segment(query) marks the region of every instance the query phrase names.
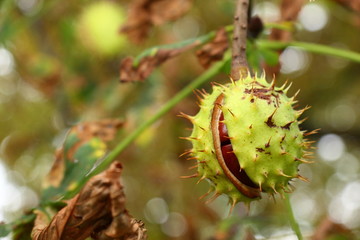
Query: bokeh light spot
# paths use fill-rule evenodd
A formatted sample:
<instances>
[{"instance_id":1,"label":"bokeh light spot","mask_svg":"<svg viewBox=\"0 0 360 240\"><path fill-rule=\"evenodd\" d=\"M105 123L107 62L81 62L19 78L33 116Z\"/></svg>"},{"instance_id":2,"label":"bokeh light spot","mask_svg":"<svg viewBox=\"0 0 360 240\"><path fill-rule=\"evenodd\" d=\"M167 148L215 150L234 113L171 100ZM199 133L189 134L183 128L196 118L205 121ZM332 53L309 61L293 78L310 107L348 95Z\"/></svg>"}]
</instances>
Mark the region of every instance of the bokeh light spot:
<instances>
[{"instance_id":1,"label":"bokeh light spot","mask_svg":"<svg viewBox=\"0 0 360 240\"><path fill-rule=\"evenodd\" d=\"M168 220L163 224L161 226L162 231L166 234L171 237L179 237L185 233L187 229L187 225L186 220L182 214L174 212L171 212L169 215Z\"/></svg>"},{"instance_id":2,"label":"bokeh light spot","mask_svg":"<svg viewBox=\"0 0 360 240\"><path fill-rule=\"evenodd\" d=\"M29 15L33 15L38 12L41 8L43 1L44 0L17 0L16 3L18 7L24 14Z\"/></svg>"},{"instance_id":3,"label":"bokeh light spot","mask_svg":"<svg viewBox=\"0 0 360 240\"><path fill-rule=\"evenodd\" d=\"M10 51L2 47L0 47L0 76L2 76L10 74L14 69L14 60L13 56Z\"/></svg>"},{"instance_id":4,"label":"bokeh light spot","mask_svg":"<svg viewBox=\"0 0 360 240\"><path fill-rule=\"evenodd\" d=\"M308 4L303 7L299 14L299 20L300 22L306 30L313 32L318 31L324 28L326 25L328 21L328 14L324 7L322 5L314 3L310 3L312 4Z\"/></svg>"},{"instance_id":5,"label":"bokeh light spot","mask_svg":"<svg viewBox=\"0 0 360 240\"><path fill-rule=\"evenodd\" d=\"M6 213L18 212L23 209L28 209L34 207L39 203L39 199L35 192L31 189L25 186L18 185L11 181L12 175L16 172L10 172L1 162L2 160L0 159L0 196L7 196L5 197L0 197L0 221L10 221L13 219L6 219Z\"/></svg>"},{"instance_id":6,"label":"bokeh light spot","mask_svg":"<svg viewBox=\"0 0 360 240\"><path fill-rule=\"evenodd\" d=\"M345 145L343 139L339 136L335 134L327 134L323 136L319 140L317 148L318 147L317 151L321 158L326 161L334 161L339 159L344 153L345 149Z\"/></svg>"},{"instance_id":7,"label":"bokeh light spot","mask_svg":"<svg viewBox=\"0 0 360 240\"><path fill-rule=\"evenodd\" d=\"M151 198L147 203L144 212L146 219L151 222L159 224L165 223L168 220L169 214L168 206L165 200L161 198Z\"/></svg>"},{"instance_id":8,"label":"bokeh light spot","mask_svg":"<svg viewBox=\"0 0 360 240\"><path fill-rule=\"evenodd\" d=\"M329 214L333 221L343 224L350 228L355 228L360 226L360 216L359 218L360 210L360 181L355 181L347 184L341 193L334 198L331 202L329 206Z\"/></svg>"},{"instance_id":9,"label":"bokeh light spot","mask_svg":"<svg viewBox=\"0 0 360 240\"><path fill-rule=\"evenodd\" d=\"M358 158L352 154L348 153L345 153L343 157L342 157L340 161L338 161L335 167L336 169L336 173L341 180L346 181L351 181L356 179L359 177L360 169L360 163Z\"/></svg>"},{"instance_id":10,"label":"bokeh light spot","mask_svg":"<svg viewBox=\"0 0 360 240\"><path fill-rule=\"evenodd\" d=\"M316 211L316 202L315 200L310 193L306 192L295 192L291 197L291 201L293 205L293 206L297 206L294 209L294 213L297 219L301 220L305 222L312 221L316 220L317 215L315 209Z\"/></svg>"},{"instance_id":11,"label":"bokeh light spot","mask_svg":"<svg viewBox=\"0 0 360 240\"><path fill-rule=\"evenodd\" d=\"M296 48L292 47L289 47L284 50L280 56L281 70L282 73L288 74L296 72L303 70L307 67L307 64L309 59L307 53Z\"/></svg>"},{"instance_id":12,"label":"bokeh light spot","mask_svg":"<svg viewBox=\"0 0 360 240\"><path fill-rule=\"evenodd\" d=\"M355 111L351 105L347 104L340 104L336 106L330 111L330 116L329 121L330 119L330 124L336 129L342 131L346 131L352 128L355 123L356 119L356 115Z\"/></svg>"},{"instance_id":13,"label":"bokeh light spot","mask_svg":"<svg viewBox=\"0 0 360 240\"><path fill-rule=\"evenodd\" d=\"M189 16L185 17L184 17L175 22L172 29L173 29L173 32L178 39L182 40L190 38L193 38L198 36L200 31L200 25L197 19L193 17Z\"/></svg>"},{"instance_id":14,"label":"bokeh light spot","mask_svg":"<svg viewBox=\"0 0 360 240\"><path fill-rule=\"evenodd\" d=\"M265 22L274 22L280 19L280 12L278 6L275 4L271 2L265 1L267 2L261 2L255 5L253 11L253 16L256 15L261 16L261 19Z\"/></svg>"}]
</instances>

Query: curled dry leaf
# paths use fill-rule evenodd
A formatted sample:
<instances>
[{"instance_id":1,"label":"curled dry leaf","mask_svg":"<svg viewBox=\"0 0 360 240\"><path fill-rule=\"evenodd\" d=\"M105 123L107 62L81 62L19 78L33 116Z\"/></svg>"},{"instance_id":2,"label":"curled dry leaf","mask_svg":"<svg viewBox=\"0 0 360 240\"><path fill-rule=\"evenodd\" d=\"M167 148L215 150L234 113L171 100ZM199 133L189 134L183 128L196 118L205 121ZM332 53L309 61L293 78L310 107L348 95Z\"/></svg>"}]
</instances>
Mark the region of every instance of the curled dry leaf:
<instances>
[{"instance_id":1,"label":"curled dry leaf","mask_svg":"<svg viewBox=\"0 0 360 240\"><path fill-rule=\"evenodd\" d=\"M201 65L206 69L210 67L213 63L222 59L225 52L228 49L229 45L227 35L225 28L222 28L217 31L215 38L210 42L204 45L201 49L196 52L196 54Z\"/></svg>"},{"instance_id":2,"label":"curled dry leaf","mask_svg":"<svg viewBox=\"0 0 360 240\"><path fill-rule=\"evenodd\" d=\"M137 0L131 5L128 20L126 24L122 27L121 32L127 34L132 41L139 43L143 41L147 37L152 26L162 24L167 21L172 21L182 16L190 9L193 0Z\"/></svg>"},{"instance_id":3,"label":"curled dry leaf","mask_svg":"<svg viewBox=\"0 0 360 240\"><path fill-rule=\"evenodd\" d=\"M49 224L44 212L36 211L37 216L31 237L35 240L47 240L52 239L63 240L68 239L77 240L81 240L91 236L93 239L104 240L137 240L147 239L146 230L142 222L132 218L125 207L125 197L122 186L119 180L122 169L121 164L117 162L112 164L108 170L90 179L80 192L73 198L67 202L67 206L63 208L51 219Z\"/></svg>"},{"instance_id":4,"label":"curled dry leaf","mask_svg":"<svg viewBox=\"0 0 360 240\"><path fill-rule=\"evenodd\" d=\"M47 177L47 184L54 186L58 186L63 178L63 176L65 169L65 160L69 161L74 162L74 156L81 146L89 142L94 138L98 138L101 142L108 142L114 139L118 130L123 126L124 122L116 119L106 119L97 121L89 122L85 122L77 125L71 128L67 136L68 136L65 142L63 147L57 150L55 154L55 161L50 172ZM93 151L98 151L95 147Z\"/></svg>"},{"instance_id":5,"label":"curled dry leaf","mask_svg":"<svg viewBox=\"0 0 360 240\"><path fill-rule=\"evenodd\" d=\"M73 149L69 152L69 156L66 156L70 159L72 159L73 152L81 145L85 142L89 141L91 138L96 137L100 138L103 142L108 142L114 139L119 128L123 126L124 122L117 119L105 119L97 121L89 122L85 122L75 126L70 129L69 134L76 134L80 141L79 141L72 147Z\"/></svg>"},{"instance_id":6,"label":"curled dry leaf","mask_svg":"<svg viewBox=\"0 0 360 240\"><path fill-rule=\"evenodd\" d=\"M184 47L172 49L160 49L156 51L156 53L150 56L143 57L140 61L135 67L134 63L134 59L130 57L123 59L120 65L120 82L133 82L142 81L146 79L152 72L155 68L163 63L167 60L176 56L183 52L196 46L200 44L200 42L196 41L191 44Z\"/></svg>"},{"instance_id":7,"label":"curled dry leaf","mask_svg":"<svg viewBox=\"0 0 360 240\"><path fill-rule=\"evenodd\" d=\"M305 1L303 0L282 0L280 7L281 17L279 21L280 22L289 22L296 21L299 13ZM278 29L272 29L269 39L278 41L287 42L291 40L292 38L292 34L291 32ZM278 64L275 66L265 66L265 70L269 76L276 74L280 71L280 65ZM279 55L281 52L280 50Z\"/></svg>"}]
</instances>

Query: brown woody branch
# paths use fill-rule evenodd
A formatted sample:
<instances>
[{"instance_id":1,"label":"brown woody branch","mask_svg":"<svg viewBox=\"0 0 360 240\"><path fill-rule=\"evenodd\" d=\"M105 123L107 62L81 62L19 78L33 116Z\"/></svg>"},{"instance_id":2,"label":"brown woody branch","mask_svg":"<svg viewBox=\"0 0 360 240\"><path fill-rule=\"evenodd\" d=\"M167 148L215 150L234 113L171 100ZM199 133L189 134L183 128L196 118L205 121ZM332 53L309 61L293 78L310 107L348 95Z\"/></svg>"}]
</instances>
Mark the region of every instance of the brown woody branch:
<instances>
[{"instance_id":1,"label":"brown woody branch","mask_svg":"<svg viewBox=\"0 0 360 240\"><path fill-rule=\"evenodd\" d=\"M232 55L231 78L234 80L239 80L239 79L247 76L248 70L248 64L246 56L247 28L248 30L248 16L249 0L237 0L235 16L234 17L234 25L233 44Z\"/></svg>"}]
</instances>

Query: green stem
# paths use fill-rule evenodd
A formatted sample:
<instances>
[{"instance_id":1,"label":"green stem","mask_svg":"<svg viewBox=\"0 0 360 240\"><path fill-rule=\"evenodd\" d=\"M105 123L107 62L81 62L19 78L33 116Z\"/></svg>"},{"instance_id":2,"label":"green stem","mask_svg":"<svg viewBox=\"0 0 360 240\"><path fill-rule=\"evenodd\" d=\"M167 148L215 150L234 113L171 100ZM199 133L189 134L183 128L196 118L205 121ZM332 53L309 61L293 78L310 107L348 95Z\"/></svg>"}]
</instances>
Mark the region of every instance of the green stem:
<instances>
[{"instance_id":1,"label":"green stem","mask_svg":"<svg viewBox=\"0 0 360 240\"><path fill-rule=\"evenodd\" d=\"M200 86L219 73L221 69L230 58L230 54L226 54L222 61L216 63L204 73L194 80L179 92L172 98L154 115L142 124L134 131L129 134L105 157L101 163L97 166L84 178L80 182L76 189L72 191L66 193L64 197L66 199L73 197L81 188L91 177L100 173L109 167L110 165L128 145L129 145L148 128L168 112L177 104L187 96L192 93L192 91Z\"/></svg>"},{"instance_id":2,"label":"green stem","mask_svg":"<svg viewBox=\"0 0 360 240\"><path fill-rule=\"evenodd\" d=\"M339 57L351 60L360 63L360 54L352 51L331 47L319 44L310 43L293 41L289 42L282 42L263 40L258 40L257 43L258 46L263 48L272 49L283 49L287 47L296 47L304 49L306 51L320 54L332 56Z\"/></svg>"},{"instance_id":3,"label":"green stem","mask_svg":"<svg viewBox=\"0 0 360 240\"><path fill-rule=\"evenodd\" d=\"M302 237L301 231L299 225L296 220L294 216L294 215L291 204L289 196L289 194L285 193L285 203L287 210L290 223L291 227L295 233L298 239L299 240L303 240L303 235Z\"/></svg>"}]
</instances>

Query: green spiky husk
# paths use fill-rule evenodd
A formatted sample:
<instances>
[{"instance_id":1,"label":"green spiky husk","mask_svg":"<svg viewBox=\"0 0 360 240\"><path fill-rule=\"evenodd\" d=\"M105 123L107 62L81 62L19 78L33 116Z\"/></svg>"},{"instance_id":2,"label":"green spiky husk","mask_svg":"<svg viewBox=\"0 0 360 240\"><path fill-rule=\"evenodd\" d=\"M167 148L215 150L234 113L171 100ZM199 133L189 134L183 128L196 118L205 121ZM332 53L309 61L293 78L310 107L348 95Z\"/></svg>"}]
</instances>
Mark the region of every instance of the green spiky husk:
<instances>
[{"instance_id":1,"label":"green spiky husk","mask_svg":"<svg viewBox=\"0 0 360 240\"><path fill-rule=\"evenodd\" d=\"M193 147L191 151L192 158L198 160L198 176L202 179L209 179L216 194L226 194L233 203L242 201L247 203L255 199L244 196L226 176L216 157L211 128L211 120L215 101L221 93L224 97L221 108L234 152L242 168L253 182L264 192L272 194L291 190L288 183L291 179L299 177L298 172L298 166L302 161L306 147L302 131L300 131L298 118L302 112L294 110L294 99L286 96L287 91L284 87L276 87L272 84L267 83L264 77L249 77L244 79L224 85L214 85L212 94L204 94L200 104L200 110L198 114L190 119L194 125L192 135L188 138L192 143Z\"/></svg>"}]
</instances>

